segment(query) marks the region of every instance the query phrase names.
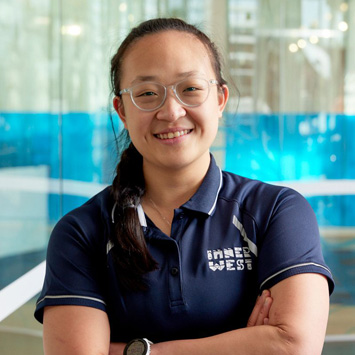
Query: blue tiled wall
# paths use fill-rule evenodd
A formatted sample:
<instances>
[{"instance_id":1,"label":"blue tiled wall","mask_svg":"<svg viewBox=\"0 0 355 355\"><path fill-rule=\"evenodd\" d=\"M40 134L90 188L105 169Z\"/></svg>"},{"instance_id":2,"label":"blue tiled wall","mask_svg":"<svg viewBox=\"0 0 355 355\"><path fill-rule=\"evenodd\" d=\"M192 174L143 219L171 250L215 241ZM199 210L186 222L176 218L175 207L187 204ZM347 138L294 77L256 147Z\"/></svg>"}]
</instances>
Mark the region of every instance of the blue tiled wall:
<instances>
[{"instance_id":1,"label":"blue tiled wall","mask_svg":"<svg viewBox=\"0 0 355 355\"><path fill-rule=\"evenodd\" d=\"M317 113L305 115L297 114L274 114L227 114L226 123L221 129L225 131L225 148L226 157L224 169L249 177L267 181L335 179L355 179L355 143L353 137L355 130L355 116ZM50 178L59 178L61 168L63 179L109 184L112 179L116 160L115 144L109 114L104 112L99 114L95 113L73 113L63 114L61 118L62 126L58 125L59 115L47 113L0 113L0 167L48 165ZM321 225L355 225L354 196L318 196L309 198ZM84 202L87 198L72 196L62 196L62 205L64 213ZM49 217L53 222L59 218L59 197L51 195L49 199ZM114 115L116 131L118 127L118 117ZM62 163L59 158L60 144L62 148ZM61 133L62 145L59 138Z\"/></svg>"}]
</instances>

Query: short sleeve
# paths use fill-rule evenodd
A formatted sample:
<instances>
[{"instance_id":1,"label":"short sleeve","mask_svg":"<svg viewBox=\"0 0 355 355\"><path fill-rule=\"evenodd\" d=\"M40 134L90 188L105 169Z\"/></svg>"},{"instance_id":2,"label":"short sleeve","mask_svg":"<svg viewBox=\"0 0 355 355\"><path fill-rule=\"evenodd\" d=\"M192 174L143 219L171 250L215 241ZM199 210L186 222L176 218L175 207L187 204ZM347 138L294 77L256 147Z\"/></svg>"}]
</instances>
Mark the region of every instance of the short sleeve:
<instances>
[{"instance_id":1,"label":"short sleeve","mask_svg":"<svg viewBox=\"0 0 355 355\"><path fill-rule=\"evenodd\" d=\"M261 289L267 289L290 276L303 273L315 273L324 275L328 279L329 291L331 294L335 285L330 270L326 265L322 254L318 224L313 210L305 198L297 192L290 189L282 189L278 195L271 212L270 217L262 238L258 263L259 264L258 279L259 285Z\"/></svg>"},{"instance_id":2,"label":"short sleeve","mask_svg":"<svg viewBox=\"0 0 355 355\"><path fill-rule=\"evenodd\" d=\"M62 218L54 228L48 245L46 265L46 273L43 288L36 305L35 317L38 321L43 322L43 311L45 306L64 305L74 305L94 307L104 311L106 310L105 293L105 276L106 262L105 243L102 239L104 234L103 229L99 227L97 221L100 218L87 218L81 214L75 212Z\"/></svg>"}]
</instances>

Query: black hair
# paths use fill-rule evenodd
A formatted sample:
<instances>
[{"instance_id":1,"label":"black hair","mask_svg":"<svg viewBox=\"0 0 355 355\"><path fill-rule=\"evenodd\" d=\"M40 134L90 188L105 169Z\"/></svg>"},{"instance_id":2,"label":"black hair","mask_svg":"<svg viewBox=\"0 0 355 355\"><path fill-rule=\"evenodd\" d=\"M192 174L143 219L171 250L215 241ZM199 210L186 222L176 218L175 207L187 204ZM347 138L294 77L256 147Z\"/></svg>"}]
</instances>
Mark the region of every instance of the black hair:
<instances>
[{"instance_id":1,"label":"black hair","mask_svg":"<svg viewBox=\"0 0 355 355\"><path fill-rule=\"evenodd\" d=\"M119 281L124 287L134 290L145 290L148 286L144 281L144 275L158 268L158 264L149 252L138 216L137 208L145 191L145 183L143 173L143 159L141 155L129 140L128 132L124 129L120 136L126 137L126 148L121 155L116 170L116 174L111 189L115 204L114 212L115 234L110 237L114 246L111 251L114 257ZM222 76L220 55L214 43L201 31L196 27L176 18L158 18L146 21L131 30L118 49L111 61L111 83L113 95L119 97L120 90L122 65L127 50L137 41L146 36L166 31L176 31L188 33L199 39L205 46L210 56L212 66L220 86L227 83Z\"/></svg>"}]
</instances>

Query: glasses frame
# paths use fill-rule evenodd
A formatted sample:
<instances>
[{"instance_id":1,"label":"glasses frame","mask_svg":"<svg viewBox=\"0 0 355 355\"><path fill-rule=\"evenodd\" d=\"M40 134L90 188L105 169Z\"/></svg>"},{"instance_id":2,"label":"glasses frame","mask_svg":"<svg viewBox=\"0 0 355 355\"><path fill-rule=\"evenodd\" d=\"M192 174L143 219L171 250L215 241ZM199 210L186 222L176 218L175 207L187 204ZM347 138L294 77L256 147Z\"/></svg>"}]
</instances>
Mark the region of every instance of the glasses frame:
<instances>
[{"instance_id":1,"label":"glasses frame","mask_svg":"<svg viewBox=\"0 0 355 355\"><path fill-rule=\"evenodd\" d=\"M214 79L210 79L208 80L204 78L199 78L199 77L196 79L200 79L205 81L208 85L208 92L204 101L198 104L194 105L187 104L182 101L178 95L176 89L177 86L181 83L188 79L188 78L183 79L176 83L168 86L166 86L160 83L151 81L143 82L144 83L157 84L163 87L164 89L164 96L161 103L156 107L152 109L144 109L138 106L135 101L133 97L133 89L137 86L142 84L143 83L139 83L128 88L123 89L119 91L119 96L122 96L124 94L129 93L130 95L131 100L135 107L136 107L140 110L146 112L151 112L156 110L163 106L166 100L167 95L167 91L170 87L172 89L176 98L181 105L188 107L197 107L203 104L207 99L209 95L211 85L217 85L219 84L218 80Z\"/></svg>"}]
</instances>

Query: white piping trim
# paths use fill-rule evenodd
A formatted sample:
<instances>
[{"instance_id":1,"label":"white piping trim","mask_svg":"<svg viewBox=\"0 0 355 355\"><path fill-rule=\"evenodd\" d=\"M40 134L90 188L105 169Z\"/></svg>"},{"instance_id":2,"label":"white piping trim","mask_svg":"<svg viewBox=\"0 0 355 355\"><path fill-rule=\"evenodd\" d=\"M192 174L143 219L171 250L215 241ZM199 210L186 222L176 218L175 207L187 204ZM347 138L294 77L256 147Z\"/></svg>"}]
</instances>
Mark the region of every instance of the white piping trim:
<instances>
[{"instance_id":1,"label":"white piping trim","mask_svg":"<svg viewBox=\"0 0 355 355\"><path fill-rule=\"evenodd\" d=\"M140 203L137 207L137 210L140 223L142 227L147 227L147 224L144 211L142 206Z\"/></svg>"},{"instance_id":2,"label":"white piping trim","mask_svg":"<svg viewBox=\"0 0 355 355\"><path fill-rule=\"evenodd\" d=\"M60 295L52 296L48 295L38 301L36 305L38 305L46 299L67 299L71 298L78 299L83 299L90 300L101 303L105 305L107 304L103 301L99 299L87 296L73 295Z\"/></svg>"},{"instance_id":3,"label":"white piping trim","mask_svg":"<svg viewBox=\"0 0 355 355\"><path fill-rule=\"evenodd\" d=\"M220 180L219 187L216 194L215 200L212 207L208 213L208 215L211 215L215 208L217 203L217 198L218 200L219 193L222 187L223 181L222 176L222 172L220 168L218 168L219 170L220 176Z\"/></svg>"},{"instance_id":4,"label":"white piping trim","mask_svg":"<svg viewBox=\"0 0 355 355\"><path fill-rule=\"evenodd\" d=\"M112 209L111 214L111 218L113 225L115 222L114 215L117 204L117 203L116 201Z\"/></svg>"},{"instance_id":5,"label":"white piping trim","mask_svg":"<svg viewBox=\"0 0 355 355\"><path fill-rule=\"evenodd\" d=\"M110 240L107 242L106 249L106 256L114 246L113 242Z\"/></svg>"},{"instance_id":6,"label":"white piping trim","mask_svg":"<svg viewBox=\"0 0 355 355\"><path fill-rule=\"evenodd\" d=\"M140 203L137 207L137 211L140 223L142 227L147 227L147 224L143 208L141 204ZM107 243L106 248L106 256L114 246L114 245L110 239ZM112 223L115 223L114 217L114 213L117 205L117 202L115 202L111 212L111 217ZM134 207L133 204L132 207Z\"/></svg>"},{"instance_id":7,"label":"white piping trim","mask_svg":"<svg viewBox=\"0 0 355 355\"><path fill-rule=\"evenodd\" d=\"M42 287L44 279L46 263L44 261L38 265L34 268L4 288L0 292L0 322L23 305L37 294L39 293Z\"/></svg>"},{"instance_id":8,"label":"white piping trim","mask_svg":"<svg viewBox=\"0 0 355 355\"><path fill-rule=\"evenodd\" d=\"M271 279L282 273L287 271L291 269L293 269L299 267L310 266L310 265L322 268L329 272L331 274L330 270L324 266L322 265L311 262L312 263L304 263L288 267L276 273L269 277L263 282L261 283L260 288L261 289L263 285L269 281Z\"/></svg>"},{"instance_id":9,"label":"white piping trim","mask_svg":"<svg viewBox=\"0 0 355 355\"><path fill-rule=\"evenodd\" d=\"M234 214L233 216L233 223L235 227L239 230L244 241L247 243L250 250L257 258L258 255L258 249L256 245L249 239L244 228L242 224L237 218Z\"/></svg>"}]
</instances>

